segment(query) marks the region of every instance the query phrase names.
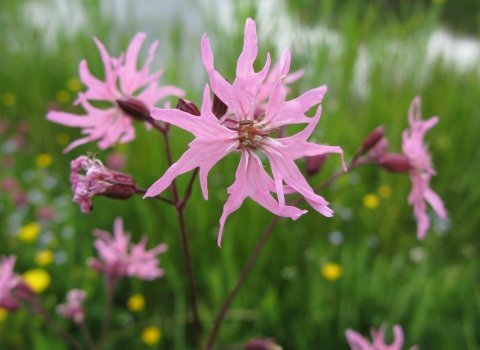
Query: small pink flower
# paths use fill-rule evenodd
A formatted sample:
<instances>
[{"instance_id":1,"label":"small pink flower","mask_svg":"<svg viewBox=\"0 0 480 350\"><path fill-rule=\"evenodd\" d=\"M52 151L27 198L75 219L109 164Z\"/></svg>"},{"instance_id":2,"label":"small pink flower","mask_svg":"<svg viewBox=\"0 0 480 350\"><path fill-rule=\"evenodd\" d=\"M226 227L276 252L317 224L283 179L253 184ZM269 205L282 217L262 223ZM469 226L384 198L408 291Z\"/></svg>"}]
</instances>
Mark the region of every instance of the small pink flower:
<instances>
[{"instance_id":1,"label":"small pink flower","mask_svg":"<svg viewBox=\"0 0 480 350\"><path fill-rule=\"evenodd\" d=\"M371 328L371 332L373 343L371 343L365 338L358 333L350 329L346 329L346 334L347 340L352 350L401 350L403 345L404 340L404 336L402 328L398 324L393 327L394 336L394 340L391 345L387 345L384 339L386 326L382 325L377 332L374 328ZM410 350L416 350L419 348L417 346L413 346Z\"/></svg>"},{"instance_id":2,"label":"small pink flower","mask_svg":"<svg viewBox=\"0 0 480 350\"><path fill-rule=\"evenodd\" d=\"M83 301L86 297L86 291L77 289L73 289L67 293L67 303L63 304L59 304L56 309L59 314L65 318L71 319L78 324L84 321L85 314L83 306Z\"/></svg>"},{"instance_id":3,"label":"small pink flower","mask_svg":"<svg viewBox=\"0 0 480 350\"><path fill-rule=\"evenodd\" d=\"M307 211L285 205L284 193L299 192L318 211L326 216L332 216L333 211L328 207L328 202L314 192L301 173L294 160L302 157L331 153L341 153L343 162L343 150L337 146L323 146L307 142L320 118L321 106L313 118L305 116L305 112L321 102L327 90L326 86L310 90L296 99L285 101L286 93L283 82L288 73L291 59L288 48L283 54L279 64L276 82L270 90L269 99L264 113L257 115L256 109L259 104L259 90L268 73L270 58L268 54L265 67L258 73L253 72L253 64L258 52L255 22L250 19L246 20L244 47L237 64L236 78L231 86L213 67L213 56L208 39L204 36L201 43L203 61L210 78L211 87L215 94L228 107L226 115L219 119L212 113L212 105L209 86L205 86L201 115L196 116L177 109L153 109L151 114L153 118L175 125L194 134L197 138L189 144L190 148L159 180L150 187L145 196L154 196L166 189L177 176L198 167L200 168L200 182L204 198L208 200L207 176L210 169L221 159L233 151L241 152L240 164L237 170L235 183L228 189L229 196L220 220L220 230L217 243L220 245L225 222L229 214L238 209L248 196L276 215L293 218L295 220ZM304 130L294 136L281 138L272 138L279 128L287 124L308 123ZM266 172L256 151L262 151L270 161L274 180ZM277 192L277 201L270 193Z\"/></svg>"},{"instance_id":4,"label":"small pink flower","mask_svg":"<svg viewBox=\"0 0 480 350\"><path fill-rule=\"evenodd\" d=\"M103 195L117 199L127 199L136 193L136 184L134 179L129 175L125 174L106 168L99 160L90 158L86 156L81 156L71 162L71 171L70 180L74 194L73 201L80 205L83 213L88 213L93 209L92 197L95 195ZM78 173L82 170L85 171L85 175Z\"/></svg>"},{"instance_id":5,"label":"small pink flower","mask_svg":"<svg viewBox=\"0 0 480 350\"><path fill-rule=\"evenodd\" d=\"M11 255L7 257L2 256L0 260L0 307L11 311L15 311L22 307L22 300L30 300L35 297L35 293L31 289L23 280L20 276L13 271L16 259L16 255Z\"/></svg>"},{"instance_id":6,"label":"small pink flower","mask_svg":"<svg viewBox=\"0 0 480 350\"><path fill-rule=\"evenodd\" d=\"M167 250L167 244L161 244L150 250L145 250L147 239L145 236L137 245L130 243L130 234L126 234L123 229L123 222L120 217L115 219L114 226L114 236L112 237L108 232L96 229L93 234L98 238L93 242L101 259L89 258L88 264L93 268L105 274L109 278L114 280L130 276L135 276L141 279L148 280L152 280L164 275L164 270L158 267L159 261L155 256Z\"/></svg>"},{"instance_id":7,"label":"small pink flower","mask_svg":"<svg viewBox=\"0 0 480 350\"><path fill-rule=\"evenodd\" d=\"M157 87L157 82L163 71L152 74L149 73L149 66L153 59L158 40L150 46L146 63L141 70L137 70L137 59L142 44L146 37L145 33L137 33L130 43L125 55L121 54L119 59L110 57L104 46L98 39L94 38L101 55L105 70L105 81L101 81L90 74L86 60L80 61L79 72L81 81L87 86L87 91L79 93L75 104L81 104L88 114L81 116L65 112L51 111L46 116L48 120L64 125L82 128L82 133L89 135L71 143L64 151L67 152L77 146L92 141L99 140L98 147L104 149L111 147L117 142L124 143L135 139L135 132L132 122L132 117L121 107L122 103L133 104L140 106L148 111L160 100L170 95L177 96L184 96L184 91L174 86ZM100 109L91 105L89 100L102 100L111 102L113 106L107 109Z\"/></svg>"},{"instance_id":8,"label":"small pink flower","mask_svg":"<svg viewBox=\"0 0 480 350\"><path fill-rule=\"evenodd\" d=\"M426 213L426 201L430 204L436 213L441 218L446 218L447 214L441 199L429 186L431 176L437 174L432 166L430 155L424 143L423 138L426 132L438 122L438 117L433 117L425 121L421 120L421 101L419 97L415 97L409 109L409 119L410 129L405 130L402 135L403 140L402 145L403 153L409 159L411 168L409 172L410 178L412 182L412 189L408 197L409 204L413 205L415 215L417 219L417 237L423 240L430 225L429 219Z\"/></svg>"}]
</instances>

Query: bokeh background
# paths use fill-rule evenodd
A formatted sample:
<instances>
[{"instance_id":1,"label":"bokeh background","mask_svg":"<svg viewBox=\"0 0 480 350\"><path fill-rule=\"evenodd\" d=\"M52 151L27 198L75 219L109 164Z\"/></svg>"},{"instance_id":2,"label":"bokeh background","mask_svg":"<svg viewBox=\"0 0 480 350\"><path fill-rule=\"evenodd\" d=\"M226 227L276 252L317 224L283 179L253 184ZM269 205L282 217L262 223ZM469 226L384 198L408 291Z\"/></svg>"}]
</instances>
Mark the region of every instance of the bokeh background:
<instances>
[{"instance_id":1,"label":"bokeh background","mask_svg":"<svg viewBox=\"0 0 480 350\"><path fill-rule=\"evenodd\" d=\"M166 68L160 83L178 85L187 91L186 98L200 105L204 85L208 81L200 56L200 37L207 32L214 52L216 69L232 81L243 40L244 23L248 16L256 20L259 39L258 69L263 66L268 51L276 62L287 45L292 53L292 70L305 69L305 77L292 85L291 98L311 88L328 84L321 120L314 134L315 141L343 147L347 158L352 156L365 136L377 125L386 125L391 152L401 152L401 132L408 127L407 110L415 95L423 97L423 119L438 114L440 122L426 136L437 173L430 185L443 199L450 218L441 221L431 213L432 227L423 242L416 239L416 225L406 199L411 185L407 175L391 174L374 167L359 168L345 175L322 193L337 214L328 219L312 210L296 222L282 218L229 312L220 331L218 346L241 343L258 336L273 337L286 349L349 349L343 332L349 327L367 335L370 326L402 324L406 337L406 348L418 343L420 349L480 349L480 277L479 268L480 194L479 177L480 89L480 4L479 0L444 1L345 0L179 1L127 0L4 0L0 1L0 254L17 254L16 271L33 275L46 306L51 312L71 288L86 289L87 323L97 337L106 300L102 276L86 267L85 260L94 255L92 229L112 230L114 218L121 215L135 242L145 233L150 237L149 247L166 241L170 250L160 257L166 276L150 283L134 279L122 281L116 292L108 349L126 348L193 349L185 269L180 250L180 239L173 209L155 200L143 200L139 196L124 202L95 197L93 213L85 215L73 201L68 180L72 158L99 150L93 142L63 154L61 149L80 136L80 130L50 123L44 118L50 108L80 113L84 112L71 104L83 88L78 79L78 63L85 58L94 75L103 78L103 67L92 37L100 38L112 56L118 56L138 30L149 34L139 62L144 63L147 47L155 38L161 42L151 69ZM228 219L221 250L216 245L219 217L238 163L238 155L232 155L213 167L209 177L210 200L205 202L196 183L187 211L187 224L198 291L200 314L206 335L217 310L226 297L272 215L250 199ZM124 172L133 174L140 186L149 187L167 168L162 137L139 124L135 141L99 153L99 160L117 162ZM12 313L0 310L0 349L62 349L67 348L40 317L31 317L27 311ZM173 152L175 160L186 150L193 135L172 127ZM332 155L322 172L310 180L316 185L340 168L339 158ZM161 330L161 340L148 342L141 332L150 325ZM82 343L80 333L69 321L57 320ZM189 175L178 178L181 189L187 185Z\"/></svg>"}]
</instances>

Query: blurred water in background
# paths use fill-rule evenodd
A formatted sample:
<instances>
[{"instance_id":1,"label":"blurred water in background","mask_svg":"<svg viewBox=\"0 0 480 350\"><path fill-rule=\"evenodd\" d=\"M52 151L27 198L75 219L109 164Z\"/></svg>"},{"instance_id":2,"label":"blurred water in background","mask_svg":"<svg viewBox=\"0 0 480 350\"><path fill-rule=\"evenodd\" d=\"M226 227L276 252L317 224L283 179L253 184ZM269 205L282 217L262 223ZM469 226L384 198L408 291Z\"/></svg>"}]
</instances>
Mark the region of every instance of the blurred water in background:
<instances>
[{"instance_id":1,"label":"blurred water in background","mask_svg":"<svg viewBox=\"0 0 480 350\"><path fill-rule=\"evenodd\" d=\"M181 54L183 64L193 65L188 81L192 88L201 90L205 81L203 68L199 55L201 35L207 32L210 39L216 36L208 30L214 26L218 33L229 34L244 30L237 23L235 17L240 5L231 0L200 1L194 2L190 0L165 1L149 0L135 1L131 0L104 0L99 3L99 16L111 25L110 38L106 45L111 52L119 52L118 35L128 30L143 31L149 34L148 41L158 39L162 48L156 52L162 63L171 50L173 30L181 30L182 41ZM345 39L336 31L320 23L314 26L307 25L291 14L283 0L260 0L243 6L255 6L257 13L262 15L256 18L260 41L273 43L276 51L272 54L278 58L288 46L296 57L307 57L313 47L328 47L329 59L334 60L342 55L345 45ZM59 47L58 39L60 34L68 39L83 31L90 31L89 22L92 20L89 11L81 0L47 0L43 1L33 0L21 3L21 8L18 12L25 27L41 31L44 49L55 53ZM413 40L423 40L425 69L419 77L420 83L429 73L428 67L439 60L460 72L475 69L480 73L480 39L473 37L455 35L447 28L437 28L430 31L427 37ZM409 56L418 55L418 52L412 52L412 43L391 38L380 47L359 46L355 66L355 75L352 81L352 90L361 98L367 98L370 92L366 88L373 56L377 57L392 56L402 58L392 71L393 81L403 78L404 72L413 69ZM21 49L18 40L10 40L8 50L16 51ZM372 55L373 50L381 51L381 55ZM154 62L153 69L159 68ZM88 33L94 37L96 33Z\"/></svg>"}]
</instances>

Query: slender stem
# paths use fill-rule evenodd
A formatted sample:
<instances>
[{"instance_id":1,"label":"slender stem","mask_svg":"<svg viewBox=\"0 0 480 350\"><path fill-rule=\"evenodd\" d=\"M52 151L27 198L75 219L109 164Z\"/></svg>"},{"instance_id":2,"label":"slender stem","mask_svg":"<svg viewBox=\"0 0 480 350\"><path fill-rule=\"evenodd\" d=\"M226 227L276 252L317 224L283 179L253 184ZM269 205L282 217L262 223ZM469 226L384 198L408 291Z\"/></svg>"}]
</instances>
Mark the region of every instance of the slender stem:
<instances>
[{"instance_id":1,"label":"slender stem","mask_svg":"<svg viewBox=\"0 0 480 350\"><path fill-rule=\"evenodd\" d=\"M199 169L200 168L196 168L193 172L189 182L182 201L182 204L186 203L190 196L191 195L194 181L198 173Z\"/></svg>"},{"instance_id":2,"label":"slender stem","mask_svg":"<svg viewBox=\"0 0 480 350\"><path fill-rule=\"evenodd\" d=\"M95 349L95 345L92 337L90 332L86 326L85 322L83 319L81 322L77 323L88 345L89 349L93 350Z\"/></svg>"},{"instance_id":3,"label":"slender stem","mask_svg":"<svg viewBox=\"0 0 480 350\"><path fill-rule=\"evenodd\" d=\"M36 306L35 308L39 314L43 315L47 323L62 337L63 337L72 348L78 350L83 350L83 347L69 334L60 327L56 322L46 311L40 303L38 299L36 302Z\"/></svg>"},{"instance_id":4,"label":"slender stem","mask_svg":"<svg viewBox=\"0 0 480 350\"><path fill-rule=\"evenodd\" d=\"M100 350L104 348L106 341L111 315L112 308L113 304L113 297L115 286L115 282L112 278L107 276L106 278L107 300L105 312L104 317L102 324L101 336L100 341L98 348Z\"/></svg>"},{"instance_id":5,"label":"slender stem","mask_svg":"<svg viewBox=\"0 0 480 350\"><path fill-rule=\"evenodd\" d=\"M253 266L265 243L268 238L273 231L273 229L281 217L275 216L267 227L256 246L248 261L243 270L235 286L231 292L222 306L215 320L215 322L207 341L206 350L211 350L215 342L217 334L220 328L223 319L227 311L247 276Z\"/></svg>"},{"instance_id":6,"label":"slender stem","mask_svg":"<svg viewBox=\"0 0 480 350\"><path fill-rule=\"evenodd\" d=\"M186 229L185 226L185 219L183 206L177 209L177 214L179 222L181 234L182 246L182 250L186 265L189 288L191 305L192 305L193 316L194 326L194 330L197 342L199 349L202 349L202 340L201 327L197 304L196 292L194 279L193 274L193 270L190 256L189 252L189 248Z\"/></svg>"},{"instance_id":7,"label":"slender stem","mask_svg":"<svg viewBox=\"0 0 480 350\"><path fill-rule=\"evenodd\" d=\"M153 197L153 198L160 200L172 205L175 205L174 201L171 200L167 198L158 195ZM148 191L145 189L136 187L135 193L140 194L144 194Z\"/></svg>"},{"instance_id":8,"label":"slender stem","mask_svg":"<svg viewBox=\"0 0 480 350\"><path fill-rule=\"evenodd\" d=\"M198 311L195 285L193 272L193 268L191 260L185 222L185 215L184 211L186 203L191 194L194 179L195 179L198 169L196 169L192 175L183 200L180 199L175 180L173 180L169 188L172 194L173 200L179 223L181 236L182 250L187 272L187 276L189 287L190 300L193 314L193 324L196 342L199 349L203 349L202 342L202 338L201 325ZM160 130L164 137L167 160L169 167L173 165L173 161L169 139L169 135L167 129L160 126L156 128ZM155 120L150 121L154 127Z\"/></svg>"},{"instance_id":9,"label":"slender stem","mask_svg":"<svg viewBox=\"0 0 480 350\"><path fill-rule=\"evenodd\" d=\"M165 127L164 127L154 119L150 116L147 116L145 120L145 121L149 123L163 134L165 135L166 131Z\"/></svg>"},{"instance_id":10,"label":"slender stem","mask_svg":"<svg viewBox=\"0 0 480 350\"><path fill-rule=\"evenodd\" d=\"M215 320L214 325L210 333L207 341L206 350L210 350L212 349L222 322L228 309L258 257L259 254L264 245L280 218L279 216L275 216L267 227L256 246L245 266L235 286L228 296L218 313ZM329 185L342 175L346 173L343 170L336 173L322 183L315 187L315 191L321 190ZM352 169L359 166L370 164L372 163L369 161L359 161L354 157L349 167ZM305 201L305 197L301 197L290 203L293 205L297 205Z\"/></svg>"}]
</instances>

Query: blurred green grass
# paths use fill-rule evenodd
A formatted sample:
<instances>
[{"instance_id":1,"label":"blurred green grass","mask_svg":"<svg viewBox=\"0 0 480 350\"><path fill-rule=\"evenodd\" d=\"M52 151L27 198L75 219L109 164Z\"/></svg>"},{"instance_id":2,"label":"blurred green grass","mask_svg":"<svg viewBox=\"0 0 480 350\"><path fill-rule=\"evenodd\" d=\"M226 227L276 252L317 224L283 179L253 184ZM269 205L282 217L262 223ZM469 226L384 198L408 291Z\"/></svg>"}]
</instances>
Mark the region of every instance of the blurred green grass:
<instances>
[{"instance_id":1,"label":"blurred green grass","mask_svg":"<svg viewBox=\"0 0 480 350\"><path fill-rule=\"evenodd\" d=\"M440 4L406 5L402 17L396 10L350 0L341 10L324 0L319 10L313 2L288 7L291 18L301 18L309 9L341 37L343 47L339 52L321 41L301 47L301 42L291 42L292 70L303 68L307 74L293 86L291 97L319 85L328 84L321 120L314 136L318 142L342 146L348 159L366 135L379 124L386 125L391 151L400 151L401 133L407 126L407 111L412 98L419 94L423 99L423 118L438 115L441 121L426 136L438 175L432 181L432 188L444 199L452 227L445 231L434 223L424 242L416 240L416 226L406 199L411 187L408 177L369 168L355 170L321 193L331 203L338 215L328 220L309 208L309 213L295 222L282 218L221 327L219 345L237 343L259 336L273 337L286 349L346 349L345 328L352 328L366 335L370 326L378 327L383 321L403 325L408 345L418 344L421 349L480 349L479 322L480 315L479 246L477 236L480 230L478 137L480 120L478 67L461 71L442 61L425 62L428 37L439 24L443 11ZM15 166L1 170L1 177L18 176L26 193L40 188L44 200L18 211L6 193L1 194L0 228L2 237L1 253L18 255L17 271L35 268L34 254L43 245L67 255L66 262L45 267L52 277L52 285L42 294L46 305L52 312L71 287L87 289L88 324L98 336L105 298L101 276L85 268L86 257L94 256L91 231L97 227L111 232L114 218L121 215L135 242L145 232L150 237L149 246L166 241L170 250L160 257L167 276L152 282L133 280L121 282L116 294L109 348L143 348L139 334L148 323L161 327L163 336L158 349L193 349L186 279L174 211L165 204L139 198L117 203L105 198L94 198L95 210L86 217L76 204L64 200L71 197L68 180L70 160L88 151L98 151L93 142L64 155L55 139L62 132L72 140L79 137L79 131L47 122L44 117L60 90L67 90L68 79L77 76L78 63L85 58L96 77L103 74L100 58L91 37L95 36L104 42L112 55L117 56L138 30L149 30L148 43L163 35L161 28L131 20L121 28L99 14L100 1L84 2L89 26L71 37L57 32L58 50L48 50L43 43L44 32L27 27L19 12L26 1L0 3L0 48L0 94L13 93L17 101L11 106L0 104L0 119L9 121L12 129L21 120L30 124L25 147L15 152ZM215 245L219 219L239 158L235 154L215 165L209 177L210 201L204 202L197 183L186 213L204 332L210 329L215 313L228 294L272 214L249 200L227 220L222 250ZM245 17L252 16L257 22L260 38L257 68L263 65L267 50L278 60L276 39L262 37L265 15L251 3L234 5L232 31L227 31L203 5L194 2L189 9L204 19L202 29L195 37L182 28L185 18L178 18L168 33L170 43L160 42L170 50L161 55L165 72L160 83L179 85L187 91L187 98L199 104L203 84L208 80L202 69L202 84L191 83L193 67L201 69L200 38L205 31L213 46L217 70L232 80L242 44ZM167 168L161 137L138 124L136 141L116 148L128 158L126 172L132 174L140 185L148 188ZM0 322L0 339L7 349L62 349L61 340L38 318L21 311ZM35 220L35 209L42 204L56 204L64 218L44 225L43 234L50 231L56 239L48 243L24 243L15 238L13 215L21 226ZM356 80L356 63L362 48L368 48L369 73L360 90L353 87ZM377 192L382 184L394 189L391 198L381 198L380 207L371 210L362 205L363 195ZM173 152L176 160L187 148L192 135L172 127ZM333 283L321 277L320 265L331 260L343 266L344 275ZM147 308L138 314L126 310L126 300L134 293L145 295ZM323 172L312 179L313 185L328 177L340 165L338 157L332 156ZM40 152L52 155L54 164L45 169L35 167L35 158ZM343 234L342 244L330 244L329 235L337 230ZM76 96L70 91L70 101L59 105L62 110L82 112L70 104ZM46 177L58 180L54 189L42 188ZM72 324L59 320L78 340L81 336ZM178 185L184 189L190 176L180 176ZM64 234L65 227L73 227L74 237ZM304 29L314 28L315 23L309 19ZM14 134L11 128L1 146ZM110 150L99 155L104 160ZM188 46L195 55L186 54Z\"/></svg>"}]
</instances>

